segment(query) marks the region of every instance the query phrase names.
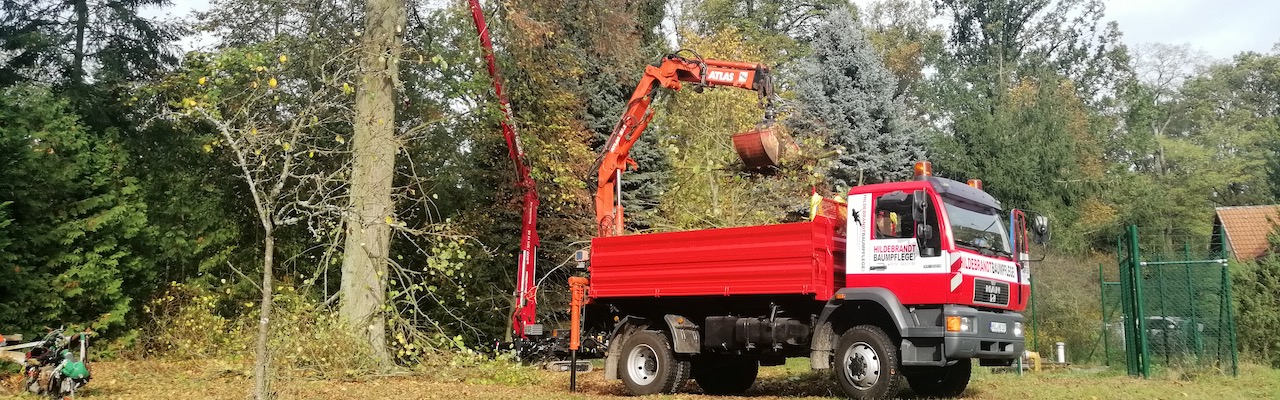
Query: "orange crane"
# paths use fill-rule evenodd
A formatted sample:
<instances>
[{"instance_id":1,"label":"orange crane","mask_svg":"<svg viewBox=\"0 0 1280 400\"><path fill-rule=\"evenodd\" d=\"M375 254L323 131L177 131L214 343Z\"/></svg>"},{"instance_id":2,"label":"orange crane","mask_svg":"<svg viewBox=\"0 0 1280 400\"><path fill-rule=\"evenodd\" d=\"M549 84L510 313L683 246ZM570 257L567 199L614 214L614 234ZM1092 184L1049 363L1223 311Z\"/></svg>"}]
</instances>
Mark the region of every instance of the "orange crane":
<instances>
[{"instance_id":1,"label":"orange crane","mask_svg":"<svg viewBox=\"0 0 1280 400\"><path fill-rule=\"evenodd\" d=\"M595 213L599 237L622 235L624 228L623 207L621 203L622 183L622 174L627 167L639 167L629 156L629 152L654 116L650 105L658 89L680 90L685 83L693 84L695 91L699 92L706 87L726 86L756 91L765 110L764 119L757 131L762 131L772 124L774 113L772 100L774 96L772 78L768 66L754 63L704 59L692 51L683 50L665 57L653 65L646 66L644 75L628 101L626 111L614 128L597 163L597 186L595 194ZM744 155L744 145L734 140L740 155ZM690 53L692 57L681 57L681 53Z\"/></svg>"}]
</instances>

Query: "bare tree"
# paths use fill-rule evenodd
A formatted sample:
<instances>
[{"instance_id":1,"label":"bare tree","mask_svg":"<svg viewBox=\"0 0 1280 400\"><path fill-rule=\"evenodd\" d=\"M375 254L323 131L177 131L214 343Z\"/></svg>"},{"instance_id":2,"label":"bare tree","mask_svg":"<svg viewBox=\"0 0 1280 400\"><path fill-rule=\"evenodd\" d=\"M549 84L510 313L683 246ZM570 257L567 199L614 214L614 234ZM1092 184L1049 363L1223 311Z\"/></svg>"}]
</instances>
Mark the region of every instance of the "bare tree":
<instances>
[{"instance_id":1,"label":"bare tree","mask_svg":"<svg viewBox=\"0 0 1280 400\"><path fill-rule=\"evenodd\" d=\"M307 223L318 240L335 236L325 233L325 221L336 220L343 210L337 203L346 199L342 194L349 155L342 133L348 125L351 117L348 69L342 67L346 54L339 55L326 64L319 76L296 79L286 78L287 55L266 53L260 48L222 50L218 53L189 56L188 65L162 87L161 97L181 98L179 107L170 109L159 115L173 123L209 128L216 134L203 146L208 153L226 149L248 188L262 233L262 262L260 315L255 348L254 398L270 399L271 354L269 346L274 306L277 231L286 226Z\"/></svg>"},{"instance_id":2,"label":"bare tree","mask_svg":"<svg viewBox=\"0 0 1280 400\"><path fill-rule=\"evenodd\" d=\"M1166 171L1165 150L1163 140L1168 136L1167 131L1169 126L1178 115L1175 108L1180 106L1180 94L1179 90L1186 79L1205 67L1211 62L1211 58L1203 50L1193 49L1189 43L1178 45L1159 43L1147 43L1135 46L1133 66L1135 77L1152 91L1152 104L1160 113L1160 117L1151 119L1150 128L1157 141L1155 164L1156 173L1163 176Z\"/></svg>"}]
</instances>

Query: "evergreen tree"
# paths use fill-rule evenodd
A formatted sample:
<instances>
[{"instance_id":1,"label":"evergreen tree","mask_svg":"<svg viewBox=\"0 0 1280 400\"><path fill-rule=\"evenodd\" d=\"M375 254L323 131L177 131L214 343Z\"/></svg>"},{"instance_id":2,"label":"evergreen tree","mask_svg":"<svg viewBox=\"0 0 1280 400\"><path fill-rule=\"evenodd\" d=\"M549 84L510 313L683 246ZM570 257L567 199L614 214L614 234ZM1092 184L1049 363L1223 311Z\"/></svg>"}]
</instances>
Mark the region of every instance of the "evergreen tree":
<instances>
[{"instance_id":1,"label":"evergreen tree","mask_svg":"<svg viewBox=\"0 0 1280 400\"><path fill-rule=\"evenodd\" d=\"M842 187L897 180L909 174L911 164L925 155L925 143L921 129L906 117L906 109L901 99L895 96L897 84L893 74L888 70L859 25L847 9L837 9L828 14L823 25L817 28L812 44L812 53L800 61L796 83L796 115L790 121L794 131L808 135L817 135L827 138L828 145L841 148L841 152L826 174L829 184Z\"/></svg>"},{"instance_id":2,"label":"evergreen tree","mask_svg":"<svg viewBox=\"0 0 1280 400\"><path fill-rule=\"evenodd\" d=\"M5 278L0 281L0 330L34 332L38 327L72 323L83 324L98 330L121 327L133 301L154 285L153 273L128 246L145 227L145 207L139 196L137 181L120 173L129 160L120 146L108 133L88 131L69 110L68 104L40 87L19 86L0 91L0 159L0 201L9 217L0 216L0 244L0 264Z\"/></svg>"},{"instance_id":3,"label":"evergreen tree","mask_svg":"<svg viewBox=\"0 0 1280 400\"><path fill-rule=\"evenodd\" d=\"M28 80L80 89L96 75L99 80L117 82L138 81L177 61L167 46L183 32L176 27L142 17L138 12L144 8L168 5L166 0L76 0L62 1L40 0L15 0L4 2L0 9L0 50L11 53L0 61L0 88Z\"/></svg>"}]
</instances>

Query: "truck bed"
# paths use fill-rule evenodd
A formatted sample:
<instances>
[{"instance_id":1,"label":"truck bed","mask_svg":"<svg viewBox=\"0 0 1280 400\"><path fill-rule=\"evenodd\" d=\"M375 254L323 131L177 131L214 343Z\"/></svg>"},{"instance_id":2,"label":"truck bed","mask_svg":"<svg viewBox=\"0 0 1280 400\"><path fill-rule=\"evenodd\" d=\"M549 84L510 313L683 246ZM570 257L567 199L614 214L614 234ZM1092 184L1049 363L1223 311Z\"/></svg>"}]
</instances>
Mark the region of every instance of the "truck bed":
<instances>
[{"instance_id":1,"label":"truck bed","mask_svg":"<svg viewBox=\"0 0 1280 400\"><path fill-rule=\"evenodd\" d=\"M813 294L816 300L825 301L844 283L844 238L835 235L834 221L820 216L815 221L785 224L632 235L597 238L592 241L590 270L591 282L590 296L597 299L614 298L763 294Z\"/></svg>"}]
</instances>

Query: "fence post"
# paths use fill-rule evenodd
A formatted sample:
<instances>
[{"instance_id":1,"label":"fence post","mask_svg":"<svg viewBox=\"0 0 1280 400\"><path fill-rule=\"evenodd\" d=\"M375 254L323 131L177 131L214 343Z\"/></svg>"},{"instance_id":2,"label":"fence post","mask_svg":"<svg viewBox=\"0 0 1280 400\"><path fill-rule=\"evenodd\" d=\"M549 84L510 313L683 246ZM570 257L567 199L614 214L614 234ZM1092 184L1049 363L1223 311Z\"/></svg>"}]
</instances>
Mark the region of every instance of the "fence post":
<instances>
[{"instance_id":1,"label":"fence post","mask_svg":"<svg viewBox=\"0 0 1280 400\"><path fill-rule=\"evenodd\" d=\"M1102 262L1098 267L1098 272L1100 292L1101 316L1101 332L1104 351L1104 365L1110 367L1109 356L1108 326L1106 292L1106 281L1104 275L1104 267Z\"/></svg>"},{"instance_id":2,"label":"fence post","mask_svg":"<svg viewBox=\"0 0 1280 400\"><path fill-rule=\"evenodd\" d=\"M1131 266L1135 292L1135 314L1138 324L1137 339L1140 352L1140 371L1144 378L1150 378L1150 355L1148 343L1146 318L1144 310L1144 301L1142 281L1141 254L1139 244L1138 228L1135 224L1128 227L1130 244L1132 252Z\"/></svg>"},{"instance_id":3,"label":"fence post","mask_svg":"<svg viewBox=\"0 0 1280 400\"><path fill-rule=\"evenodd\" d=\"M1137 345L1138 341L1137 322L1134 309L1134 299L1133 268L1132 264L1133 250L1128 248L1129 242L1127 233L1116 237L1117 251L1117 265L1119 272L1120 296L1121 316L1123 331L1126 369L1129 376L1135 376L1140 374Z\"/></svg>"},{"instance_id":4,"label":"fence post","mask_svg":"<svg viewBox=\"0 0 1280 400\"><path fill-rule=\"evenodd\" d=\"M1226 306L1227 307L1226 320L1228 321L1229 337L1229 341L1231 357L1232 376L1238 376L1238 358L1237 339L1234 318L1234 310L1231 276L1229 270L1229 264L1224 261L1221 268L1222 272Z\"/></svg>"}]
</instances>

